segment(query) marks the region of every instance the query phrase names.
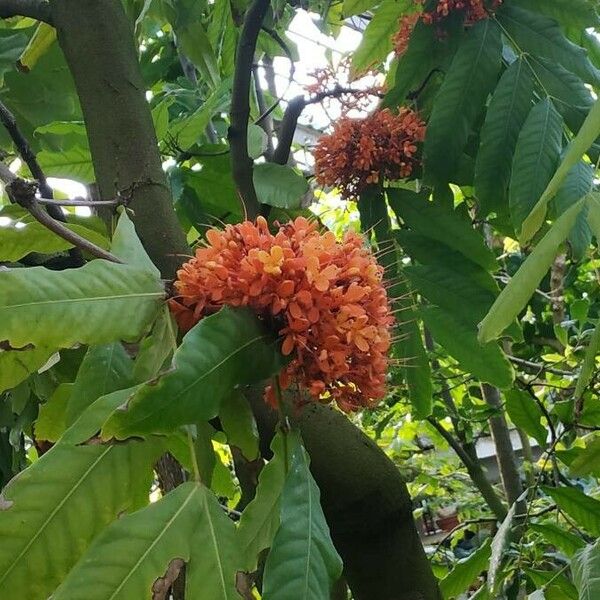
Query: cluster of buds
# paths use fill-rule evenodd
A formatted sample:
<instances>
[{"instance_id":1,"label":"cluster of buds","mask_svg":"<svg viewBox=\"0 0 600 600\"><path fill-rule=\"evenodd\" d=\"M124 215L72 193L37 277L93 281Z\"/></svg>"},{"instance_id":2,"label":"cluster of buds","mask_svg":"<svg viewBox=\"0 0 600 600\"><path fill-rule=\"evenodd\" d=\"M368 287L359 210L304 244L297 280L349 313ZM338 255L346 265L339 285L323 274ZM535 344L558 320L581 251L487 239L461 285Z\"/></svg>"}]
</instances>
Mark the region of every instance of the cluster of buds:
<instances>
[{"instance_id":1,"label":"cluster of buds","mask_svg":"<svg viewBox=\"0 0 600 600\"><path fill-rule=\"evenodd\" d=\"M344 199L357 200L361 192L369 186L387 180L396 180L409 177L421 163L418 154L419 145L425 140L425 123L414 110L404 107L396 114L387 109L377 111L363 119L342 118L335 125L332 134L321 136L314 151L316 180L320 185L336 187Z\"/></svg>"},{"instance_id":2,"label":"cluster of buds","mask_svg":"<svg viewBox=\"0 0 600 600\"><path fill-rule=\"evenodd\" d=\"M205 316L225 306L248 306L267 323L272 323L281 337L283 354L291 357L291 361L278 377L283 389L295 384L306 390L315 401L327 402L335 401L345 412L373 406L384 396L392 318L383 281L383 271L359 235L349 231L339 243L332 232L319 233L316 223L300 217L271 233L264 218L258 217L256 221L226 226L224 230L209 230L206 235L207 244L197 250L195 256L179 270L175 287L177 294L169 303L181 330L187 330ZM268 388L267 399L274 401L274 389Z\"/></svg>"}]
</instances>

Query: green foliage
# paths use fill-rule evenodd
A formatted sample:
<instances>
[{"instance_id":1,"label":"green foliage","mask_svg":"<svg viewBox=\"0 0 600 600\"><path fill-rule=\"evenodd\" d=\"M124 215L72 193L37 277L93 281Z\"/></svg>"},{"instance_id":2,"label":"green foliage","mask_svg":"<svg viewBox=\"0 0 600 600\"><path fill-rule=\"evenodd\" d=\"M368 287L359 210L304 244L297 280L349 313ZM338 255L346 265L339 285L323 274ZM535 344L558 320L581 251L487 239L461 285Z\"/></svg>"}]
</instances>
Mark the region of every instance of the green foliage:
<instances>
[{"instance_id":1,"label":"green foliage","mask_svg":"<svg viewBox=\"0 0 600 600\"><path fill-rule=\"evenodd\" d=\"M254 460L258 458L259 454L258 434L256 428L256 424L248 402L241 392L236 391L228 397L223 399L219 412L219 418L224 431L227 437L228 444L239 449L247 460Z\"/></svg>"},{"instance_id":2,"label":"green foliage","mask_svg":"<svg viewBox=\"0 0 600 600\"><path fill-rule=\"evenodd\" d=\"M304 196L309 190L308 183L303 176L288 166L271 163L261 163L254 168L254 183L259 201L270 206L287 209L295 209L300 207Z\"/></svg>"},{"instance_id":3,"label":"green foliage","mask_svg":"<svg viewBox=\"0 0 600 600\"><path fill-rule=\"evenodd\" d=\"M595 536L600 536L600 501L588 496L578 489L573 487L567 488L566 487L554 488L546 487L544 490L564 512L570 516L576 523Z\"/></svg>"},{"instance_id":4,"label":"green foliage","mask_svg":"<svg viewBox=\"0 0 600 600\"><path fill-rule=\"evenodd\" d=\"M491 552L488 572L487 575L487 585L488 589L492 595L496 592L500 578L498 578L503 556L510 542L510 537L516 510L517 502L510 508L505 518L498 529L491 543Z\"/></svg>"},{"instance_id":5,"label":"green foliage","mask_svg":"<svg viewBox=\"0 0 600 600\"><path fill-rule=\"evenodd\" d=\"M513 423L527 434L535 439L541 447L545 447L548 435L546 427L542 424L543 412L532 396L518 389L513 389L505 392L506 408L508 414Z\"/></svg>"},{"instance_id":6,"label":"green foliage","mask_svg":"<svg viewBox=\"0 0 600 600\"><path fill-rule=\"evenodd\" d=\"M598 541L595 544L587 546L575 555L572 565L572 568L574 581L579 593L579 600L593 600L600 592L600 546Z\"/></svg>"},{"instance_id":7,"label":"green foliage","mask_svg":"<svg viewBox=\"0 0 600 600\"><path fill-rule=\"evenodd\" d=\"M579 536L568 531L563 527L549 521L542 523L530 523L529 528L533 531L539 533L549 542L570 557L571 557L586 544Z\"/></svg>"},{"instance_id":8,"label":"green foliage","mask_svg":"<svg viewBox=\"0 0 600 600\"><path fill-rule=\"evenodd\" d=\"M487 568L491 552L489 540L486 540L474 553L467 558L457 563L454 567L440 582L440 587L444 600L450 600L458 596L467 590L477 576Z\"/></svg>"}]
</instances>

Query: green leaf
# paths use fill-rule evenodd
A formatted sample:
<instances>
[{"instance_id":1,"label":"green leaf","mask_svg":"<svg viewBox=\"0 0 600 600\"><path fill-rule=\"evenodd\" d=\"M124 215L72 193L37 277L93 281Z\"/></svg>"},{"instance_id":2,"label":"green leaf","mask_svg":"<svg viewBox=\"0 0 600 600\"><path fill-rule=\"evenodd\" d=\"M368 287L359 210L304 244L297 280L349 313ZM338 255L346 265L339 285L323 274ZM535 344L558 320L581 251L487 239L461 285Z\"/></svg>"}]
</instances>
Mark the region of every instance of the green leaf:
<instances>
[{"instance_id":1,"label":"green leaf","mask_svg":"<svg viewBox=\"0 0 600 600\"><path fill-rule=\"evenodd\" d=\"M248 402L241 392L236 391L232 394L223 400L219 412L219 418L224 431L227 437L227 443L231 446L239 448L245 458L249 460L254 460L259 456L258 434L252 411Z\"/></svg>"},{"instance_id":2,"label":"green leaf","mask_svg":"<svg viewBox=\"0 0 600 600\"><path fill-rule=\"evenodd\" d=\"M548 434L546 427L542 423L543 413L541 409L532 397L527 393L518 389L513 389L505 391L505 406L512 422L530 436L537 440L541 448L545 447L547 442Z\"/></svg>"},{"instance_id":3,"label":"green leaf","mask_svg":"<svg viewBox=\"0 0 600 600\"><path fill-rule=\"evenodd\" d=\"M286 478L281 500L281 524L276 534L265 565L262 596L266 600L312 600L328 598L333 584L342 573L342 562L333 545L327 524L320 505L320 492L309 470L308 456L301 444L298 434L290 431L287 435L288 451L291 455L290 468Z\"/></svg>"},{"instance_id":4,"label":"green leaf","mask_svg":"<svg viewBox=\"0 0 600 600\"><path fill-rule=\"evenodd\" d=\"M453 568L439 583L440 590L444 600L450 600L460 595L468 589L478 575L487 568L491 552L490 543L489 538L474 552L468 557L459 561Z\"/></svg>"},{"instance_id":5,"label":"green leaf","mask_svg":"<svg viewBox=\"0 0 600 600\"><path fill-rule=\"evenodd\" d=\"M489 343L482 346L478 343L475 327L470 327L455 318L453 314L433 306L428 306L420 309L420 313L433 338L447 350L449 354L457 360L464 371L471 373L477 378L482 381L503 389L511 387L514 377L513 369L497 343Z\"/></svg>"},{"instance_id":6,"label":"green leaf","mask_svg":"<svg viewBox=\"0 0 600 600\"><path fill-rule=\"evenodd\" d=\"M185 56L191 60L193 64L197 67L205 82L213 89L219 85L220 79L220 74L215 54L202 23L198 21L185 23L183 27L176 28L176 32L179 46Z\"/></svg>"},{"instance_id":7,"label":"green leaf","mask_svg":"<svg viewBox=\"0 0 600 600\"><path fill-rule=\"evenodd\" d=\"M206 487L189 481L181 485L158 501L139 511L125 516L111 524L93 543L52 597L56 600L93 600L145 598L152 592L159 592L160 578L165 575L172 561L179 559L186 564L187 593L194 597L200 594L208 600L229 600L238 597L235 588L235 564L232 559L234 523L227 518L214 497ZM200 576L204 578L202 587L198 586ZM202 551L197 550L200 539Z\"/></svg>"},{"instance_id":8,"label":"green leaf","mask_svg":"<svg viewBox=\"0 0 600 600\"><path fill-rule=\"evenodd\" d=\"M309 185L305 178L289 166L270 163L263 163L254 166L253 178L257 196L260 202L274 207L288 209L295 209L300 207L304 196L309 191Z\"/></svg>"},{"instance_id":9,"label":"green leaf","mask_svg":"<svg viewBox=\"0 0 600 600\"><path fill-rule=\"evenodd\" d=\"M600 133L600 99L595 103L578 133L571 142L558 168L531 212L522 225L520 239L526 242L532 238L544 221L547 205L551 198L556 194L570 170L580 159Z\"/></svg>"},{"instance_id":10,"label":"green leaf","mask_svg":"<svg viewBox=\"0 0 600 600\"><path fill-rule=\"evenodd\" d=\"M176 347L176 326L170 312L169 308L165 305L159 315L154 324L151 334L142 340L133 368L133 377L136 382L144 382L156 376Z\"/></svg>"},{"instance_id":11,"label":"green leaf","mask_svg":"<svg viewBox=\"0 0 600 600\"><path fill-rule=\"evenodd\" d=\"M78 146L74 146L59 152L53 152L46 150L39 152L37 156L39 164L47 176L70 179L77 181L84 184L88 184L95 181L95 175L91 156L88 148Z\"/></svg>"},{"instance_id":12,"label":"green leaf","mask_svg":"<svg viewBox=\"0 0 600 600\"><path fill-rule=\"evenodd\" d=\"M477 197L481 205L482 217L493 211L502 211L512 168L512 158L520 131L530 110L533 93L533 80L527 62L521 58L512 63L501 77L490 101L480 136L480 145L476 160L474 185Z\"/></svg>"},{"instance_id":13,"label":"green leaf","mask_svg":"<svg viewBox=\"0 0 600 600\"><path fill-rule=\"evenodd\" d=\"M248 127L248 154L251 158L255 159L263 155L267 147L268 137L265 131L259 126L252 123Z\"/></svg>"},{"instance_id":14,"label":"green leaf","mask_svg":"<svg viewBox=\"0 0 600 600\"><path fill-rule=\"evenodd\" d=\"M32 349L8 351L4 350L0 351L0 393L16 386L47 363L53 352L54 351L42 346Z\"/></svg>"},{"instance_id":15,"label":"green leaf","mask_svg":"<svg viewBox=\"0 0 600 600\"><path fill-rule=\"evenodd\" d=\"M501 63L501 36L499 26L491 19L484 19L469 29L454 58L437 95L431 116L429 120L424 147L425 177L430 183L449 182L455 174L461 153L467 142L472 127L496 81Z\"/></svg>"},{"instance_id":16,"label":"green leaf","mask_svg":"<svg viewBox=\"0 0 600 600\"><path fill-rule=\"evenodd\" d=\"M129 401L126 408L115 413L104 426L102 434L105 439L115 437L119 439L152 433L170 433L178 426L210 419L217 416L221 401L230 394L237 385L255 383L263 380L279 371L284 363L279 351L277 342L250 310L225 307L215 314L202 320L187 333L174 356L172 369L154 381L142 387Z\"/></svg>"},{"instance_id":17,"label":"green leaf","mask_svg":"<svg viewBox=\"0 0 600 600\"><path fill-rule=\"evenodd\" d=\"M98 398L117 390L131 387L133 383L132 374L133 362L120 342L114 342L109 344L90 347L83 360L72 388L71 394L66 413L66 424L72 424L81 413Z\"/></svg>"},{"instance_id":18,"label":"green leaf","mask_svg":"<svg viewBox=\"0 0 600 600\"><path fill-rule=\"evenodd\" d=\"M434 202L428 201L426 197L407 190L391 188L387 190L388 200L396 216L414 231L435 241L439 242L460 253L468 259L489 271L497 271L498 265L495 256L486 245L481 234L474 229L465 215Z\"/></svg>"},{"instance_id":19,"label":"green leaf","mask_svg":"<svg viewBox=\"0 0 600 600\"><path fill-rule=\"evenodd\" d=\"M372 8L378 4L379 0L344 0L343 5L343 9L342 14L346 17L357 15L368 10Z\"/></svg>"},{"instance_id":20,"label":"green leaf","mask_svg":"<svg viewBox=\"0 0 600 600\"><path fill-rule=\"evenodd\" d=\"M557 525L556 523L549 521L542 523L530 523L529 528L543 536L548 542L563 552L567 557L572 557L575 552L583 547L586 543L580 537L566 530L564 526Z\"/></svg>"},{"instance_id":21,"label":"green leaf","mask_svg":"<svg viewBox=\"0 0 600 600\"><path fill-rule=\"evenodd\" d=\"M535 12L540 12L552 18L565 27L572 27L583 29L599 25L600 23L594 1L586 0L517 0L512 3L523 8Z\"/></svg>"},{"instance_id":22,"label":"green leaf","mask_svg":"<svg viewBox=\"0 0 600 600\"><path fill-rule=\"evenodd\" d=\"M13 347L18 348L31 344L37 347L45 346L55 348L70 347L78 343L87 344L101 344L119 339L137 341L151 324L164 297L162 282L150 274L130 266L112 263L102 260L95 260L80 268L57 272L38 267L0 272L0 339L5 340Z\"/></svg>"},{"instance_id":23,"label":"green leaf","mask_svg":"<svg viewBox=\"0 0 600 600\"><path fill-rule=\"evenodd\" d=\"M55 442L59 439L64 432L67 426L66 419L66 411L73 384L71 383L63 383L58 386L48 401L40 405L38 417L35 423L35 434L36 440L41 440Z\"/></svg>"},{"instance_id":24,"label":"green leaf","mask_svg":"<svg viewBox=\"0 0 600 600\"><path fill-rule=\"evenodd\" d=\"M487 578L487 588L493 596L499 583L498 578L504 553L510 543L510 535L516 510L517 502L515 502L510 508L506 516L497 531L491 543L491 553Z\"/></svg>"},{"instance_id":25,"label":"green leaf","mask_svg":"<svg viewBox=\"0 0 600 600\"><path fill-rule=\"evenodd\" d=\"M600 540L595 543L587 546L576 554L572 561L571 568L575 585L579 593L579 600L596 600L600 595Z\"/></svg>"},{"instance_id":26,"label":"green leaf","mask_svg":"<svg viewBox=\"0 0 600 600\"><path fill-rule=\"evenodd\" d=\"M596 357L600 351L600 323L596 325L596 326L587 346L583 362L582 363L573 398L577 400L582 397L593 377L596 367Z\"/></svg>"},{"instance_id":27,"label":"green leaf","mask_svg":"<svg viewBox=\"0 0 600 600\"><path fill-rule=\"evenodd\" d=\"M589 474L595 474L600 473L600 437L596 436L586 440L586 445L570 464L569 469L572 474L576 476L585 476Z\"/></svg>"},{"instance_id":28,"label":"green leaf","mask_svg":"<svg viewBox=\"0 0 600 600\"><path fill-rule=\"evenodd\" d=\"M175 99L172 97L167 97L161 101L153 108L151 112L157 138L160 142L166 136L169 126L169 110Z\"/></svg>"},{"instance_id":29,"label":"green leaf","mask_svg":"<svg viewBox=\"0 0 600 600\"><path fill-rule=\"evenodd\" d=\"M515 151L509 189L509 204L512 222L516 231L520 231L542 193L552 178L560 156L562 135L562 120L550 100L546 98L538 103L530 112L519 135Z\"/></svg>"},{"instance_id":30,"label":"green leaf","mask_svg":"<svg viewBox=\"0 0 600 600\"><path fill-rule=\"evenodd\" d=\"M274 455L259 474L255 497L247 506L242 513L237 531L238 545L242 558L242 566L245 571L250 572L256 570L258 557L261 552L271 546L280 522L280 500L285 480L287 465L285 446L282 433L278 432L271 443L271 449Z\"/></svg>"},{"instance_id":31,"label":"green leaf","mask_svg":"<svg viewBox=\"0 0 600 600\"><path fill-rule=\"evenodd\" d=\"M500 23L520 50L537 57L541 56L559 64L576 74L588 83L597 84L599 80L598 70L591 63L584 49L574 44L565 37L557 23L553 19L541 14L518 7L511 4L506 3L496 12L496 17Z\"/></svg>"},{"instance_id":32,"label":"green leaf","mask_svg":"<svg viewBox=\"0 0 600 600\"><path fill-rule=\"evenodd\" d=\"M40 22L36 29L27 46L22 53L17 62L18 68L23 71L28 72L36 65L39 59L52 45L56 39L56 29L52 26L44 22Z\"/></svg>"},{"instance_id":33,"label":"green leaf","mask_svg":"<svg viewBox=\"0 0 600 600\"><path fill-rule=\"evenodd\" d=\"M558 488L542 487L543 491L551 497L560 509L572 518L575 522L594 536L600 536L600 501L588 496L577 488L573 487L562 487Z\"/></svg>"},{"instance_id":34,"label":"green leaf","mask_svg":"<svg viewBox=\"0 0 600 600\"><path fill-rule=\"evenodd\" d=\"M399 27L399 17L411 7L411 2L407 0L383 0L373 12L372 17L364 31L359 45L352 54L351 72L356 76L362 73L372 66L385 60L388 55L392 50L392 37Z\"/></svg>"},{"instance_id":35,"label":"green leaf","mask_svg":"<svg viewBox=\"0 0 600 600\"><path fill-rule=\"evenodd\" d=\"M550 268L559 247L567 237L574 224L583 204L583 199L566 211L552 226L498 297L488 313L479 326L479 341L484 343L497 338L512 322L526 305L541 280Z\"/></svg>"},{"instance_id":36,"label":"green leaf","mask_svg":"<svg viewBox=\"0 0 600 600\"><path fill-rule=\"evenodd\" d=\"M16 597L31 600L44 600L64 578L95 536L110 522L130 507L137 488L148 483L148 475L157 456L148 442L133 442L128 444L106 446L100 445L71 446L60 442L7 485L0 499L0 536L3 540L0 546L0 585ZM48 563L48 552L53 556Z\"/></svg>"}]
</instances>

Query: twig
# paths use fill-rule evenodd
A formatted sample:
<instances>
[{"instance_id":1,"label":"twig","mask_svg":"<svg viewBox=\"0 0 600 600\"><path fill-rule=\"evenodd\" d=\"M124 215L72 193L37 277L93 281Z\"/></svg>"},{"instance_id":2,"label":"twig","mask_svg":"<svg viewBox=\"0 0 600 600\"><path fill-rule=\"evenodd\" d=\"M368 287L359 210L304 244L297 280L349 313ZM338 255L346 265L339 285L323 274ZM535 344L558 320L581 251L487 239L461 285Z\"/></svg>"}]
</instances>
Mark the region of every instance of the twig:
<instances>
[{"instance_id":1,"label":"twig","mask_svg":"<svg viewBox=\"0 0 600 600\"><path fill-rule=\"evenodd\" d=\"M51 10L49 2L42 0L2 0L0 3L0 18L11 18L17 16L29 17L41 21L52 24Z\"/></svg>"},{"instance_id":2,"label":"twig","mask_svg":"<svg viewBox=\"0 0 600 600\"><path fill-rule=\"evenodd\" d=\"M74 206L72 207L81 206L86 207L109 206L115 207L124 203L118 199L110 200L86 200L82 198L68 199L60 200L44 198L36 198L38 203L49 206Z\"/></svg>"},{"instance_id":3,"label":"twig","mask_svg":"<svg viewBox=\"0 0 600 600\"><path fill-rule=\"evenodd\" d=\"M515 356L507 355L507 358L513 363L523 367L535 370L539 373L544 371L561 376L566 376L573 377L574 373L567 371L557 369L546 365L542 363L537 363L516 357Z\"/></svg>"}]
</instances>

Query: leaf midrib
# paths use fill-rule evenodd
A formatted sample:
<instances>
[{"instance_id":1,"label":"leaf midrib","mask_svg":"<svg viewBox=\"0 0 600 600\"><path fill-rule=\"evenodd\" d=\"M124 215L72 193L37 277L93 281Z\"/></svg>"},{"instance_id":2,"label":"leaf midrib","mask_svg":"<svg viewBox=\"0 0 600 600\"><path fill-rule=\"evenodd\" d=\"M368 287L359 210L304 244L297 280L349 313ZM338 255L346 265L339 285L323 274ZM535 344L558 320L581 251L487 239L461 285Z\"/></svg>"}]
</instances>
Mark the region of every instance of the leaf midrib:
<instances>
[{"instance_id":1,"label":"leaf midrib","mask_svg":"<svg viewBox=\"0 0 600 600\"><path fill-rule=\"evenodd\" d=\"M99 296L89 297L42 301L8 305L4 305L1 310L6 310L34 306L40 306L66 304L84 302L91 302L109 300L107 301L151 297L161 298L164 297L164 291L159 292L136 293L128 294L124 294L108 296Z\"/></svg>"}]
</instances>

